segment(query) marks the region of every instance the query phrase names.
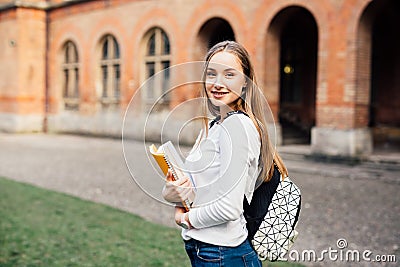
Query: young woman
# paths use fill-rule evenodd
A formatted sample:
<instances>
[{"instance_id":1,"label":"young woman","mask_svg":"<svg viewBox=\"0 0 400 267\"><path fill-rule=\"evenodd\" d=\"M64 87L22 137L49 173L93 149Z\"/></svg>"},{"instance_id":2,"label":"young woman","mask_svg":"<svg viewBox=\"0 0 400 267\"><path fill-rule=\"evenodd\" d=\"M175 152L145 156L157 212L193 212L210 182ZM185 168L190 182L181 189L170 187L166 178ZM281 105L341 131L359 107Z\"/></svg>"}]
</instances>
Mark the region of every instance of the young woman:
<instances>
[{"instance_id":1,"label":"young woman","mask_svg":"<svg viewBox=\"0 0 400 267\"><path fill-rule=\"evenodd\" d=\"M265 107L266 103L257 86L254 71L248 53L242 45L232 41L224 41L213 46L205 57L205 68L203 77L204 85L201 93L204 99L204 105L215 118L213 121L209 122L205 113L204 120L204 128L186 160L187 167L190 171L196 186L195 198L189 213L182 208L176 207L175 212L175 220L177 224L183 227L182 236L185 242L185 248L193 266L262 266L247 237L246 221L243 215L243 201L251 202L254 189L264 181L268 181L272 177L274 161L281 165L281 161L270 142L267 131ZM170 202L179 202L188 198L193 192L189 178L172 181L171 174L167 174L167 182L163 191L164 198Z\"/></svg>"}]
</instances>

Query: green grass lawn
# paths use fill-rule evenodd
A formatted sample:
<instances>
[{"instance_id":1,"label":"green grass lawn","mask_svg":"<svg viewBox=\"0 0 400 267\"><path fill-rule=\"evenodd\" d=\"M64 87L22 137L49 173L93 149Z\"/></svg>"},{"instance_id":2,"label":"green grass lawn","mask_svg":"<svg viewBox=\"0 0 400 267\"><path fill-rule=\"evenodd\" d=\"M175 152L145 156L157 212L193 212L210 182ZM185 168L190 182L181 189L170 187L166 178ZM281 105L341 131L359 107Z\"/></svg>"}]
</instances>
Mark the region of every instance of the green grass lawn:
<instances>
[{"instance_id":1,"label":"green grass lawn","mask_svg":"<svg viewBox=\"0 0 400 267\"><path fill-rule=\"evenodd\" d=\"M63 194L0 178L0 266L123 266L191 266L184 250L179 230L151 223L135 215L103 205L83 200ZM295 267L300 265L285 263L274 263L267 266L282 267Z\"/></svg>"}]
</instances>

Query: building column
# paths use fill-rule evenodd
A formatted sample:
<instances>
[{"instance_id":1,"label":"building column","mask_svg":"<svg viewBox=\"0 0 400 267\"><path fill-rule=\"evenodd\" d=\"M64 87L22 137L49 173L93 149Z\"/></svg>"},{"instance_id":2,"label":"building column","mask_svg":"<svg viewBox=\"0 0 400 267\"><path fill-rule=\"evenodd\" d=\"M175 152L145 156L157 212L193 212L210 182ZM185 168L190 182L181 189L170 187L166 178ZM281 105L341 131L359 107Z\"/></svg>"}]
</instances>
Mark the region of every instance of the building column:
<instances>
[{"instance_id":1,"label":"building column","mask_svg":"<svg viewBox=\"0 0 400 267\"><path fill-rule=\"evenodd\" d=\"M356 29L351 30L345 27L335 27L337 21L332 20L329 35L323 33L321 39L325 41L325 45L321 45L319 52L319 78L317 89L316 123L311 132L311 150L313 155L327 157L356 158L361 159L369 156L372 152L373 144L372 133L368 126L369 110L369 86L365 86L365 81L369 81L370 77L369 72L370 54L367 50L370 46L370 40L366 39L358 40ZM339 12L335 17L345 25L355 25L354 17Z\"/></svg>"},{"instance_id":2,"label":"building column","mask_svg":"<svg viewBox=\"0 0 400 267\"><path fill-rule=\"evenodd\" d=\"M43 125L45 98L45 56L46 48L45 44L46 24L46 11L41 9L15 6L5 10L0 10L1 14L10 14L8 20L4 20L0 22L0 28L5 28L10 30L0 30L2 33L6 33L4 37L9 44L5 49L0 56L4 61L5 70L0 73L0 79L5 82L0 87L0 131L9 132L23 132L42 131Z\"/></svg>"}]
</instances>

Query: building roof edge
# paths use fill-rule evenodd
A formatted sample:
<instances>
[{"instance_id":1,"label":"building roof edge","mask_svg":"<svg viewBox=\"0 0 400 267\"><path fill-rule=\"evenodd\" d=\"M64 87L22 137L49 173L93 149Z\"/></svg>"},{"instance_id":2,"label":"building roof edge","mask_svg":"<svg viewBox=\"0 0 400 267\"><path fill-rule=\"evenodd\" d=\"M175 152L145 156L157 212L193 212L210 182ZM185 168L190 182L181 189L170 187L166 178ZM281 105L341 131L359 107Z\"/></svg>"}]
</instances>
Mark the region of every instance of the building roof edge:
<instances>
[{"instance_id":1,"label":"building roof edge","mask_svg":"<svg viewBox=\"0 0 400 267\"><path fill-rule=\"evenodd\" d=\"M91 2L95 0L70 0L59 3L51 3L46 1L42 1L37 3L35 3L23 0L17 0L15 1L10 3L0 4L0 12L5 11L12 9L21 7L22 8L26 8L37 9L47 11L49 11L53 9L61 8L78 4L86 2Z\"/></svg>"}]
</instances>

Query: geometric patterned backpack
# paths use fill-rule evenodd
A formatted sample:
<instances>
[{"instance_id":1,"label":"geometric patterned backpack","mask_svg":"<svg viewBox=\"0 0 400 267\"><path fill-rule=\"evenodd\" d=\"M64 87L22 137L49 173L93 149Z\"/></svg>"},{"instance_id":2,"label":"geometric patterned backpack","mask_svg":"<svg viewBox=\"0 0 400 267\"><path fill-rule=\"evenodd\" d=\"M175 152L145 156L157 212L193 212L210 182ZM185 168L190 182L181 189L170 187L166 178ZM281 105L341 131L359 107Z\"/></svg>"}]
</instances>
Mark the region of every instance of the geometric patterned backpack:
<instances>
[{"instance_id":1,"label":"geometric patterned backpack","mask_svg":"<svg viewBox=\"0 0 400 267\"><path fill-rule=\"evenodd\" d=\"M283 178L278 169L279 168L275 168L273 176L271 180L260 185L254 192L251 204L248 204L246 200L244 202L244 215L247 221L248 237L260 260L264 260L275 261L283 258L287 253L292 245L298 234L295 229L298 219L301 207L301 193L298 187L287 177Z\"/></svg>"}]
</instances>

